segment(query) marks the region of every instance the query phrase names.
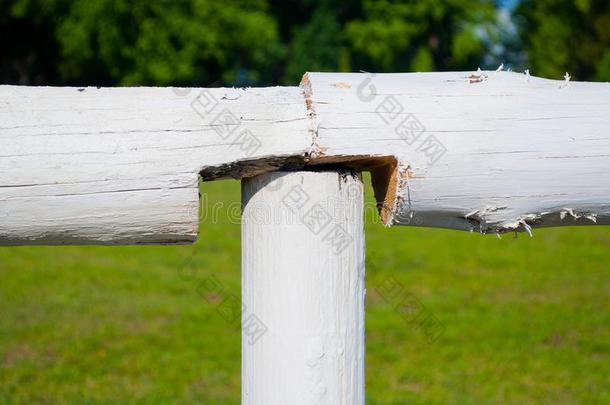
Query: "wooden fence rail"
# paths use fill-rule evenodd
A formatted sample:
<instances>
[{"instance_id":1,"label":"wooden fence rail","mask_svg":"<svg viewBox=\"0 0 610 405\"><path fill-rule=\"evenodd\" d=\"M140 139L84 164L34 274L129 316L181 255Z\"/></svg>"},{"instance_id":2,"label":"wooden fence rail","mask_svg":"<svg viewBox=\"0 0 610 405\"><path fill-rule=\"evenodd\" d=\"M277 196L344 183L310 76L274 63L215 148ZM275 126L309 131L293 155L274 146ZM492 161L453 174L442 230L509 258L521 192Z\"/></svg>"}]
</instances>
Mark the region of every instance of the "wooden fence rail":
<instances>
[{"instance_id":1,"label":"wooden fence rail","mask_svg":"<svg viewBox=\"0 0 610 405\"><path fill-rule=\"evenodd\" d=\"M242 383L244 404L364 404L364 248L362 183L358 172L370 171L381 218L385 224L439 227L499 234L548 226L610 224L610 84L544 80L515 72L470 72L391 74L306 73L300 87L188 89L180 88L67 88L0 86L0 245L55 244L123 244L190 243L196 239L199 225L198 181L225 178L243 179L242 276L242 301L235 306L242 319Z\"/></svg>"},{"instance_id":2,"label":"wooden fence rail","mask_svg":"<svg viewBox=\"0 0 610 405\"><path fill-rule=\"evenodd\" d=\"M0 86L0 244L105 244L188 243L195 240L198 228L198 176L208 180L224 177L245 178L277 170L334 167L372 171L376 194L385 224L443 227L489 233L528 231L535 227L583 224L607 224L610 220L610 84L547 80L510 72L379 74L312 73L305 75L300 87L188 89L170 88L70 88Z\"/></svg>"}]
</instances>

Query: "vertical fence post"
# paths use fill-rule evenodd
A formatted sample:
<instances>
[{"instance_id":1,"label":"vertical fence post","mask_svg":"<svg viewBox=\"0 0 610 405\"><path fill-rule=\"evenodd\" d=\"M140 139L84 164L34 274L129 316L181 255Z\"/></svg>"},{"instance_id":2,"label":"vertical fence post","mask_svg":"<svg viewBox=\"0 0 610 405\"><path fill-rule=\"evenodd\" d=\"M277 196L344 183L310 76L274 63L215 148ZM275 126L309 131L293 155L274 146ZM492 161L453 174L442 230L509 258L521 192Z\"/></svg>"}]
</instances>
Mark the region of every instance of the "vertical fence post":
<instances>
[{"instance_id":1,"label":"vertical fence post","mask_svg":"<svg viewBox=\"0 0 610 405\"><path fill-rule=\"evenodd\" d=\"M332 172L315 172L302 171L270 173L242 181L242 300L242 404L252 405L321 404L364 404L364 250L363 185L359 174Z\"/></svg>"}]
</instances>

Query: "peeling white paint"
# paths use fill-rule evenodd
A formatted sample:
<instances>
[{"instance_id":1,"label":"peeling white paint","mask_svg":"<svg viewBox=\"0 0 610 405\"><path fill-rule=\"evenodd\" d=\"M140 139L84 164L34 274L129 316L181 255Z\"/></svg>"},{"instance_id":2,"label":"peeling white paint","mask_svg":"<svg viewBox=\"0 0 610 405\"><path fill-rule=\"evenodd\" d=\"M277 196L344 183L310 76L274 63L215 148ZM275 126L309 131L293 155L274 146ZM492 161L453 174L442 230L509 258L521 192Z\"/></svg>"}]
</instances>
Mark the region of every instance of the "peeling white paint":
<instances>
[{"instance_id":1,"label":"peeling white paint","mask_svg":"<svg viewBox=\"0 0 610 405\"><path fill-rule=\"evenodd\" d=\"M394 155L400 166L409 168L409 179L398 190L398 201L402 201L393 217L394 224L451 228L486 233L501 233L516 230L531 233L532 228L568 225L610 224L610 84L581 82L548 80L521 74L502 71L478 71L467 75L463 73L365 74L309 73L312 101L319 125L317 140L328 156L358 154ZM416 140L403 136L396 130L402 121L412 116L416 117L426 129ZM447 149L443 156L432 163L418 147L430 135ZM374 90L375 97L362 98L354 89L365 80ZM583 214L576 221L564 221L559 217L565 206ZM383 112L383 104L389 97L398 108L395 113ZM340 82L350 85L344 89L332 88L326 84ZM418 225L411 220L410 212L416 212L421 221Z\"/></svg>"},{"instance_id":2,"label":"peeling white paint","mask_svg":"<svg viewBox=\"0 0 610 405\"><path fill-rule=\"evenodd\" d=\"M560 220L562 221L566 218L567 214L575 220L582 219L580 218L585 218L593 222L593 223L597 223L597 214L593 213L577 213L571 208L564 208L564 209L560 211Z\"/></svg>"},{"instance_id":3,"label":"peeling white paint","mask_svg":"<svg viewBox=\"0 0 610 405\"><path fill-rule=\"evenodd\" d=\"M439 227L494 233L548 226L610 224L610 83L572 82L568 73L563 81L548 80L501 70L471 72L380 74L309 73L301 86L254 89L85 88L82 92L75 88L0 86L0 143L0 244L75 244L190 243L197 235L198 174L210 179L221 177L244 178L284 168L297 169L325 159L340 167L355 157L395 157L398 175L391 178L391 206L384 208L391 224ZM244 142L234 135L246 130L261 143L252 154L244 152ZM237 120L226 127L216 119L225 109ZM216 110L206 113L205 101L213 100ZM530 214L540 216L535 222L518 222ZM429 156L430 149L444 152L436 160ZM399 109L388 112L388 99ZM506 207L495 212L488 207ZM416 211L416 221L408 215Z\"/></svg>"}]
</instances>

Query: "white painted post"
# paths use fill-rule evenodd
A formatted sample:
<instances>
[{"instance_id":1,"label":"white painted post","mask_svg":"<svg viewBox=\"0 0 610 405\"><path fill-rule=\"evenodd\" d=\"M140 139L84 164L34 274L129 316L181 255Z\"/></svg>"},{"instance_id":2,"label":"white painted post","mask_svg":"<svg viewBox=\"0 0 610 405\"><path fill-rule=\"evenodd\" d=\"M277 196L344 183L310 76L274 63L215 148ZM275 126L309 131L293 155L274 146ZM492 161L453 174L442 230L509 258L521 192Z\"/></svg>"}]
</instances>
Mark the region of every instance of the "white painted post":
<instances>
[{"instance_id":1,"label":"white painted post","mask_svg":"<svg viewBox=\"0 0 610 405\"><path fill-rule=\"evenodd\" d=\"M363 188L360 175L346 173L301 171L297 172L274 172L242 181L243 212L242 217L242 405L326 404L364 404L364 257Z\"/></svg>"}]
</instances>

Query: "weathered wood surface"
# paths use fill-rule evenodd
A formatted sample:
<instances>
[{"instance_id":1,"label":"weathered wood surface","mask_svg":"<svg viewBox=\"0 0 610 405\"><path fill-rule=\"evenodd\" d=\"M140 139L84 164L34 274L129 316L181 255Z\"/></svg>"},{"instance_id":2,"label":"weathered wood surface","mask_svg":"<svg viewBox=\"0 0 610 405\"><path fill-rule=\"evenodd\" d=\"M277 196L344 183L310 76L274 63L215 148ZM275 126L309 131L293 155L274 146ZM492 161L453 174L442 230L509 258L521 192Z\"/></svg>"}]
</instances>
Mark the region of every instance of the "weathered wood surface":
<instances>
[{"instance_id":1,"label":"weathered wood surface","mask_svg":"<svg viewBox=\"0 0 610 405\"><path fill-rule=\"evenodd\" d=\"M443 227L484 232L531 231L531 227L610 223L610 84L546 80L510 72L455 72L447 73L379 74L309 73L300 87L235 89L109 88L63 88L0 86L0 244L72 244L189 243L197 237L198 175L208 180L220 177L243 178L272 171L327 166L372 169L383 220L389 224Z\"/></svg>"},{"instance_id":2,"label":"weathered wood surface","mask_svg":"<svg viewBox=\"0 0 610 405\"><path fill-rule=\"evenodd\" d=\"M470 73L370 74L313 73L304 80L315 123L315 141L318 156L392 155L397 159L396 191L388 196L384 212L388 223L452 228L492 233L517 230L531 232L532 227L583 224L610 224L610 84L545 80L524 74L505 72L476 72Z\"/></svg>"},{"instance_id":3,"label":"weathered wood surface","mask_svg":"<svg viewBox=\"0 0 610 405\"><path fill-rule=\"evenodd\" d=\"M259 171L273 170L272 165L306 153L310 145L303 99L299 88L227 89L109 88L63 88L0 86L0 244L95 244L184 243L195 241L198 229L198 174L204 171L209 178L223 174L241 177L240 161L260 161ZM252 164L250 168L254 174L258 167Z\"/></svg>"},{"instance_id":4,"label":"weathered wood surface","mask_svg":"<svg viewBox=\"0 0 610 405\"><path fill-rule=\"evenodd\" d=\"M242 228L242 404L293 405L364 405L364 361L365 347L364 324L365 278L363 198L363 186L360 176L327 172L277 172L254 177L242 182L243 219Z\"/></svg>"}]
</instances>

